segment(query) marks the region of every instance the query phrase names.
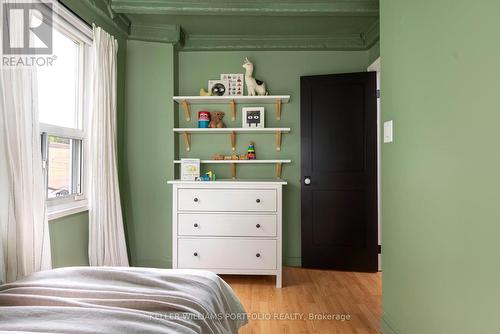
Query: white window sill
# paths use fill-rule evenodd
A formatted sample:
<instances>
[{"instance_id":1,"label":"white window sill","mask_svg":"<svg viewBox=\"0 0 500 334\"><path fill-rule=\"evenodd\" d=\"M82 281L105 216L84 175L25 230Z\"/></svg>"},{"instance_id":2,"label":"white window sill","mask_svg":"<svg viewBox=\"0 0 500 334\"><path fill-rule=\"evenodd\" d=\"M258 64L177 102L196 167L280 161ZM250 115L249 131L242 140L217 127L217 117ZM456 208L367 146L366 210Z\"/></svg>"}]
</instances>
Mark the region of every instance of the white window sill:
<instances>
[{"instance_id":1,"label":"white window sill","mask_svg":"<svg viewBox=\"0 0 500 334\"><path fill-rule=\"evenodd\" d=\"M88 202L85 198L84 200L73 201L71 202L58 205L50 206L48 208L48 221L57 219L78 213L88 211Z\"/></svg>"}]
</instances>

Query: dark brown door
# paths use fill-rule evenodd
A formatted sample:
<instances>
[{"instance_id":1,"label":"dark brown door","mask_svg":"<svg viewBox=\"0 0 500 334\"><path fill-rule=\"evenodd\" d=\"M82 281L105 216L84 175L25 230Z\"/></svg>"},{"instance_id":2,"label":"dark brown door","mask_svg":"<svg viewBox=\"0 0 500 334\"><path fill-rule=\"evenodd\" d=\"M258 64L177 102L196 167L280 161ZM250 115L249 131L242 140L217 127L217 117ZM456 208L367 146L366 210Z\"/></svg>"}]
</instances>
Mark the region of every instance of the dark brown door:
<instances>
[{"instance_id":1,"label":"dark brown door","mask_svg":"<svg viewBox=\"0 0 500 334\"><path fill-rule=\"evenodd\" d=\"M301 77L301 158L302 182L301 191L302 229L302 265L306 267L373 272L377 271L378 246L377 237L377 137L376 76L375 72L312 76Z\"/></svg>"}]
</instances>

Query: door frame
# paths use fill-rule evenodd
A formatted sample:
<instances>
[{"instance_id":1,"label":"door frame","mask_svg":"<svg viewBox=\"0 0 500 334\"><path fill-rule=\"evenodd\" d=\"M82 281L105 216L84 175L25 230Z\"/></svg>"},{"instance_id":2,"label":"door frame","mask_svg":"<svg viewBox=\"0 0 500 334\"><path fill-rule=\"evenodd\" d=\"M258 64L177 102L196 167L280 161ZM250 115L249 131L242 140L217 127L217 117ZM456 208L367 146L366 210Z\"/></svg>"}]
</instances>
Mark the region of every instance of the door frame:
<instances>
[{"instance_id":1,"label":"door frame","mask_svg":"<svg viewBox=\"0 0 500 334\"><path fill-rule=\"evenodd\" d=\"M378 206L378 244L381 249L382 245L382 208L381 204L382 200L381 185L381 152L382 148L381 135L381 102L380 93L379 94L377 100L377 184ZM379 56L369 67L368 65L367 71L377 72L377 90L380 92L381 82L381 59ZM380 252L378 255L378 268L379 272L382 271L382 257Z\"/></svg>"}]
</instances>

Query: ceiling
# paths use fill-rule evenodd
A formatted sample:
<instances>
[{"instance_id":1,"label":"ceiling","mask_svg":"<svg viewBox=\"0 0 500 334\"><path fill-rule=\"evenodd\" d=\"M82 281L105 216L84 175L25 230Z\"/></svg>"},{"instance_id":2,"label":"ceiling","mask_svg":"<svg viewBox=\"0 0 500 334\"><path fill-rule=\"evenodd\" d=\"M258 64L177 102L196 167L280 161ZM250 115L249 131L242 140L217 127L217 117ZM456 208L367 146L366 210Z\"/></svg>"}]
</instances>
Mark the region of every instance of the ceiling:
<instances>
[{"instance_id":1,"label":"ceiling","mask_svg":"<svg viewBox=\"0 0 500 334\"><path fill-rule=\"evenodd\" d=\"M176 43L180 49L188 51L211 50L241 50L252 49L273 50L284 49L307 50L367 50L379 40L379 0L255 0L251 1L231 0L109 0L109 6L113 13L125 17L130 21L129 38L133 39L158 41Z\"/></svg>"}]
</instances>

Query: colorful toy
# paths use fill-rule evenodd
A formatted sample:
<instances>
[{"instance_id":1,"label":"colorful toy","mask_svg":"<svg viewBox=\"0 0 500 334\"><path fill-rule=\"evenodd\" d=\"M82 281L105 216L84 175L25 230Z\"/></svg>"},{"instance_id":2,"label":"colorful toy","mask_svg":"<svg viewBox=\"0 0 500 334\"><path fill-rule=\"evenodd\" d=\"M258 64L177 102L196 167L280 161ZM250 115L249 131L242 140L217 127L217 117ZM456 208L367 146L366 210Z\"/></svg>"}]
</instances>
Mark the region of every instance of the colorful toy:
<instances>
[{"instance_id":1,"label":"colorful toy","mask_svg":"<svg viewBox=\"0 0 500 334\"><path fill-rule=\"evenodd\" d=\"M209 128L224 128L226 127L223 121L222 120L225 114L224 112L213 112L211 116L211 120L209 124Z\"/></svg>"},{"instance_id":2,"label":"colorful toy","mask_svg":"<svg viewBox=\"0 0 500 334\"><path fill-rule=\"evenodd\" d=\"M202 96L212 96L212 93L202 88L203 89L200 89L199 95Z\"/></svg>"},{"instance_id":3,"label":"colorful toy","mask_svg":"<svg viewBox=\"0 0 500 334\"><path fill-rule=\"evenodd\" d=\"M212 160L224 160L224 156L221 154L215 154L212 156Z\"/></svg>"},{"instance_id":4,"label":"colorful toy","mask_svg":"<svg viewBox=\"0 0 500 334\"><path fill-rule=\"evenodd\" d=\"M196 181L216 181L216 174L211 171L208 171L208 172L201 176L197 178L196 177Z\"/></svg>"},{"instance_id":5,"label":"colorful toy","mask_svg":"<svg viewBox=\"0 0 500 334\"><path fill-rule=\"evenodd\" d=\"M207 128L209 127L210 119L210 112L206 111L199 111L198 114L198 128Z\"/></svg>"},{"instance_id":6,"label":"colorful toy","mask_svg":"<svg viewBox=\"0 0 500 334\"><path fill-rule=\"evenodd\" d=\"M248 160L256 160L255 146L253 142L250 142L248 146L247 153Z\"/></svg>"}]
</instances>

